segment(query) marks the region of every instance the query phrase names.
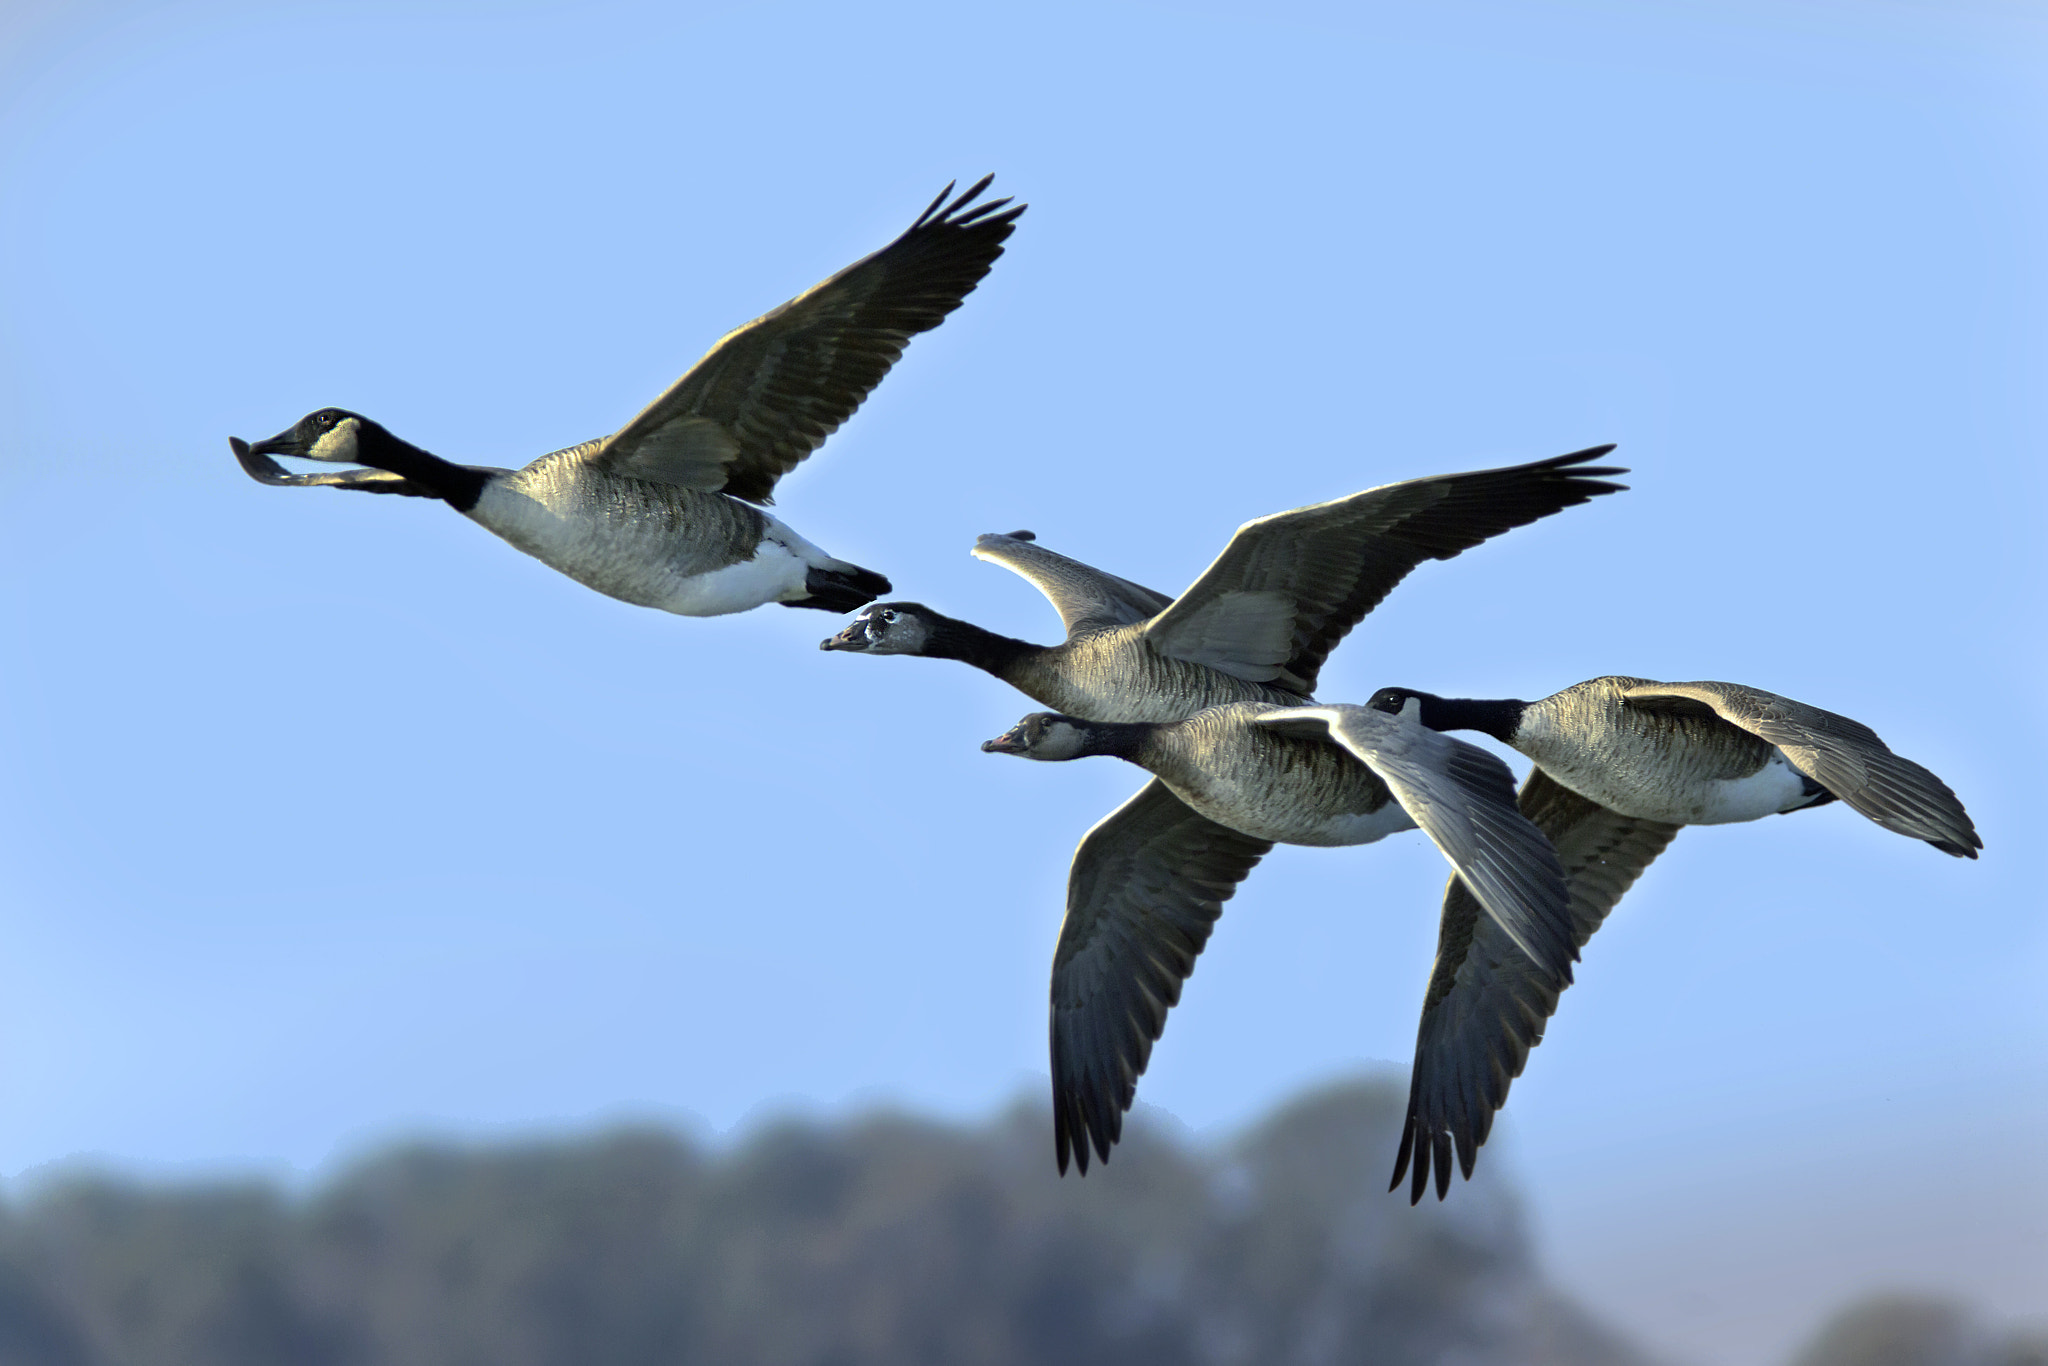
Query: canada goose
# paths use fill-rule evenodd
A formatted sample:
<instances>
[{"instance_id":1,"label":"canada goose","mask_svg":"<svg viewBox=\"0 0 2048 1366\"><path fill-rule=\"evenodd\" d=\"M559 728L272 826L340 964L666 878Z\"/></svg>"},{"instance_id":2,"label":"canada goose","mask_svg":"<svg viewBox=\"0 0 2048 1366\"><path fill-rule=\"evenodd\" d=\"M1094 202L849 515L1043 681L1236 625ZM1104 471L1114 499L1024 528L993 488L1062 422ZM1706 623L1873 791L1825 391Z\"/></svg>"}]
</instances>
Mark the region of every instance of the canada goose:
<instances>
[{"instance_id":1,"label":"canada goose","mask_svg":"<svg viewBox=\"0 0 2048 1366\"><path fill-rule=\"evenodd\" d=\"M1426 727L1482 730L1527 755L1537 764L1520 790L1519 807L1554 845L1567 877L1573 940L1582 948L1624 893L1685 825L1746 821L1841 800L1886 828L1921 839L1954 856L1975 858L1982 844L1962 804L1933 773L1896 755L1868 728L1847 718L1754 688L1716 682L1668 683L1611 675L1587 681L1539 701L1448 699L1408 689L1381 689L1368 705L1389 714L1416 711ZM1412 1201L1420 1199L1434 1165L1439 1199L1448 1188L1452 1149L1466 1178L1513 1081L1538 1043L1564 984L1531 972L1456 879L1446 888L1439 953L1424 998L1405 1131L1392 1178L1398 1187L1413 1156Z\"/></svg>"},{"instance_id":2,"label":"canada goose","mask_svg":"<svg viewBox=\"0 0 2048 1366\"><path fill-rule=\"evenodd\" d=\"M1085 1175L1091 1147L1106 1162L1151 1051L1226 899L1275 842L1325 846L1365 844L1420 825L1453 864L1455 881L1472 887L1489 925L1514 944L1529 973L1559 989L1570 980L1572 949L1562 871L1545 838L1515 807L1512 775L1495 756L1422 727L1414 710L1393 717L1359 706L1284 707L1235 702L1170 723L1105 723L1036 712L982 749L1050 761L1111 754L1151 771L1154 780L1086 835L1075 852L1051 980L1051 1056L1057 1161L1063 1174L1072 1155Z\"/></svg>"},{"instance_id":3,"label":"canada goose","mask_svg":"<svg viewBox=\"0 0 2048 1366\"><path fill-rule=\"evenodd\" d=\"M1026 577L1053 603L1068 633L1062 644L1043 646L1012 639L908 601L872 604L820 648L870 654L911 654L960 660L981 668L1062 713L1104 722L1174 721L1211 706L1244 700L1294 705L1309 699L1328 652L1424 559L1447 559L1507 530L1625 487L1599 478L1625 470L1586 464L1615 449L1606 445L1518 466L1408 480L1244 523L1205 572L1177 600L1038 546L1030 532L979 536L973 554Z\"/></svg>"},{"instance_id":4,"label":"canada goose","mask_svg":"<svg viewBox=\"0 0 2048 1366\"><path fill-rule=\"evenodd\" d=\"M453 464L405 442L363 416L340 408L319 408L286 432L252 445L229 439L245 472L266 485L312 485L438 498L518 548L591 588L628 602L695 617L740 612L770 601L843 613L891 589L886 577L831 556L752 504L770 505L776 480L818 448L855 410L900 356L910 337L939 325L988 272L1024 208L1001 199L969 208L992 179L986 176L949 203L950 184L902 235L885 247L719 340L690 371L611 436L548 454L519 470ZM364 467L329 473L291 474L269 457L274 454Z\"/></svg>"}]
</instances>

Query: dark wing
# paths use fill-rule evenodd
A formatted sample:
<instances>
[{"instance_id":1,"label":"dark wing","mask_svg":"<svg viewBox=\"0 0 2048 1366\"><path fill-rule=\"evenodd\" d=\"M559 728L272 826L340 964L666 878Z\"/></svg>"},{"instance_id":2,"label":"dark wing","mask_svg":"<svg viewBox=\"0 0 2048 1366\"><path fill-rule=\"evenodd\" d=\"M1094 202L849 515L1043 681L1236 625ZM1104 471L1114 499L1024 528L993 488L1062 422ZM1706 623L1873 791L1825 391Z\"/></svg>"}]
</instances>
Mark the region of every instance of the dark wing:
<instances>
[{"instance_id":1,"label":"dark wing","mask_svg":"<svg viewBox=\"0 0 2048 1366\"><path fill-rule=\"evenodd\" d=\"M1035 544L1029 533L979 535L972 552L976 558L1003 566L1025 578L1041 591L1058 611L1070 638L1078 633L1141 622L1164 610L1172 601L1166 595L1103 572Z\"/></svg>"},{"instance_id":2,"label":"dark wing","mask_svg":"<svg viewBox=\"0 0 2048 1366\"><path fill-rule=\"evenodd\" d=\"M1677 710L1696 705L1781 749L1792 765L1842 801L1887 829L1924 841L1953 856L1975 858L1983 845L1966 811L1951 789L1927 769L1893 753L1873 730L1849 718L1756 688L1719 682L1643 683L1625 690L1622 697L1630 707Z\"/></svg>"},{"instance_id":3,"label":"dark wing","mask_svg":"<svg viewBox=\"0 0 2048 1366\"><path fill-rule=\"evenodd\" d=\"M1505 531L1624 487L1597 477L1626 471L1585 464L1615 449L1607 444L1568 455L1507 468L1416 479L1258 519L1241 526L1217 560L1145 632L1152 647L1165 655L1217 668L1236 677L1311 694L1329 651L1412 570L1425 559L1447 559Z\"/></svg>"},{"instance_id":4,"label":"dark wing","mask_svg":"<svg viewBox=\"0 0 2048 1366\"><path fill-rule=\"evenodd\" d=\"M1500 759L1476 746L1422 726L1417 702L1411 700L1403 714L1393 715L1367 707L1343 704L1275 710L1256 717L1256 723L1291 732L1305 723L1323 723L1329 735L1383 780L1397 801L1434 842L1504 936L1539 970L1560 982L1569 982L1575 953L1564 873L1547 838L1518 808L1513 775Z\"/></svg>"},{"instance_id":5,"label":"dark wing","mask_svg":"<svg viewBox=\"0 0 2048 1366\"><path fill-rule=\"evenodd\" d=\"M910 337L939 325L987 273L1025 207L1002 199L969 207L993 179L986 176L950 203L950 186L892 243L719 340L693 368L589 457L591 464L610 472L769 504L776 480L808 456L855 411L901 355Z\"/></svg>"},{"instance_id":6,"label":"dark wing","mask_svg":"<svg viewBox=\"0 0 2048 1366\"><path fill-rule=\"evenodd\" d=\"M1226 901L1271 845L1199 816L1156 778L1088 833L1076 849L1052 972L1050 1030L1053 1103L1058 1164L1063 1175L1071 1154L1086 1174L1091 1146L1106 1163L1153 1047Z\"/></svg>"},{"instance_id":7,"label":"dark wing","mask_svg":"<svg viewBox=\"0 0 2048 1366\"><path fill-rule=\"evenodd\" d=\"M433 498L440 496L396 474L382 470L355 467L299 474L293 473L268 456L253 452L247 443L231 436L231 449L246 474L261 483L276 486L327 486L371 493ZM493 467L470 466L475 470L489 475L507 472Z\"/></svg>"},{"instance_id":8,"label":"dark wing","mask_svg":"<svg viewBox=\"0 0 2048 1366\"><path fill-rule=\"evenodd\" d=\"M1467 1179L1512 1081L1519 1076L1568 982L1537 968L1482 909L1465 882L1454 875L1445 892L1438 949L1422 1010L1405 1127L1389 1189L1398 1188L1413 1159L1412 1203L1421 1200L1434 1165L1439 1200L1449 1189L1453 1149ZM1583 947L1642 871L1672 841L1680 826L1626 817L1568 790L1536 768L1522 786L1519 808L1553 843L1566 876L1574 946Z\"/></svg>"}]
</instances>

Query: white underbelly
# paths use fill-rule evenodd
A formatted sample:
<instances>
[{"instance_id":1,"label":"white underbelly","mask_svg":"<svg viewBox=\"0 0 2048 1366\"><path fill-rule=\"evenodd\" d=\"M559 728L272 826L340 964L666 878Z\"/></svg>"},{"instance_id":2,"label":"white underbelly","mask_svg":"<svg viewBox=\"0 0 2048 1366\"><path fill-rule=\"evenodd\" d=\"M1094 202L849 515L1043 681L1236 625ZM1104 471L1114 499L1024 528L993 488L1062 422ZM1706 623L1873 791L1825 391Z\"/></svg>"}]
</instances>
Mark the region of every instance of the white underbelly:
<instances>
[{"instance_id":1,"label":"white underbelly","mask_svg":"<svg viewBox=\"0 0 2048 1366\"><path fill-rule=\"evenodd\" d=\"M773 540L763 540L751 559L708 572L675 578L660 597L644 604L688 616L712 616L744 611L768 603L803 597L809 567L786 547Z\"/></svg>"},{"instance_id":2,"label":"white underbelly","mask_svg":"<svg viewBox=\"0 0 2048 1366\"><path fill-rule=\"evenodd\" d=\"M1239 790L1228 784L1216 784L1200 791L1169 782L1174 791L1197 812L1242 833L1275 842L1317 847L1337 847L1372 843L1396 832L1417 828L1414 822L1396 800L1387 802L1375 812L1328 815L1302 811L1287 802L1273 802L1270 789Z\"/></svg>"},{"instance_id":3,"label":"white underbelly","mask_svg":"<svg viewBox=\"0 0 2048 1366\"><path fill-rule=\"evenodd\" d=\"M1376 812L1335 816L1322 819L1313 829L1299 833L1285 842L1320 847L1352 846L1376 842L1392 834L1417 828L1416 823L1396 801L1390 801Z\"/></svg>"},{"instance_id":4,"label":"white underbelly","mask_svg":"<svg viewBox=\"0 0 2048 1366\"><path fill-rule=\"evenodd\" d=\"M551 499L493 485L468 515L508 542L582 584L622 601L684 615L711 616L747 610L766 603L804 596L808 568L798 549L815 549L769 517L766 536L753 547L703 543L672 516L595 516L570 497Z\"/></svg>"},{"instance_id":5,"label":"white underbelly","mask_svg":"<svg viewBox=\"0 0 2048 1366\"><path fill-rule=\"evenodd\" d=\"M1566 772L1546 765L1546 771L1561 784L1621 814L1635 818L1677 824L1712 824L1745 822L1794 809L1810 802L1802 775L1776 750L1762 768L1748 777L1733 779L1693 779L1677 782L1594 767Z\"/></svg>"}]
</instances>

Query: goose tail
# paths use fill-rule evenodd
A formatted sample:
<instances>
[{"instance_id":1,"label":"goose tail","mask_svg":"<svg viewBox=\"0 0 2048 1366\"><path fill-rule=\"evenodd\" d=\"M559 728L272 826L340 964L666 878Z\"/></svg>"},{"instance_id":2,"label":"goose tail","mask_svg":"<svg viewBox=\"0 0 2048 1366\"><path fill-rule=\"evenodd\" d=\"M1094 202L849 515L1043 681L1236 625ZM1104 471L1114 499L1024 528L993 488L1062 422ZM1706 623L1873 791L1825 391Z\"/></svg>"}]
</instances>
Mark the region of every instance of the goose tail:
<instances>
[{"instance_id":1,"label":"goose tail","mask_svg":"<svg viewBox=\"0 0 2048 1366\"><path fill-rule=\"evenodd\" d=\"M830 566L812 565L808 567L805 583L805 597L783 600L783 606L812 608L839 613L852 612L891 592L893 587L889 579L878 573L846 562L836 561Z\"/></svg>"}]
</instances>

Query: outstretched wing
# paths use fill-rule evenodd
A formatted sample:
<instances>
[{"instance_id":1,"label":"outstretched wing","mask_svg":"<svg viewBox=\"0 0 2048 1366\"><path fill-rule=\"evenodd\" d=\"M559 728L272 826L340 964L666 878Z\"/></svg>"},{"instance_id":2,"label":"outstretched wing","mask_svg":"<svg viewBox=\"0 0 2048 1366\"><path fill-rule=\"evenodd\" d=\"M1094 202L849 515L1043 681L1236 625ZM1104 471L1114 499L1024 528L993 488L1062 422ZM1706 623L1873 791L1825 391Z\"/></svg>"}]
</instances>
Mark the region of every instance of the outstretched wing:
<instances>
[{"instance_id":1,"label":"outstretched wing","mask_svg":"<svg viewBox=\"0 0 2048 1366\"><path fill-rule=\"evenodd\" d=\"M1794 767L1823 786L1837 798L1885 828L1924 841L1953 856L1975 858L1983 845L1966 811L1951 789L1927 769L1893 753L1873 730L1852 719L1756 688L1720 682L1642 683L1623 691L1625 704L1650 710L1704 709L1779 748Z\"/></svg>"},{"instance_id":2,"label":"outstretched wing","mask_svg":"<svg viewBox=\"0 0 2048 1366\"><path fill-rule=\"evenodd\" d=\"M1214 563L1145 632L1150 645L1162 654L1213 667L1236 677L1311 694L1329 651L1412 570L1425 559L1448 559L1502 532L1624 487L1599 478L1625 470L1586 464L1615 449L1605 445L1563 456L1512 467L1410 480L1254 520L1241 527Z\"/></svg>"},{"instance_id":3,"label":"outstretched wing","mask_svg":"<svg viewBox=\"0 0 2048 1366\"><path fill-rule=\"evenodd\" d=\"M1237 832L1197 814L1156 778L1094 828L1078 846L1070 872L1067 906L1052 970L1050 1033L1055 1138L1059 1169L1064 1174L1071 1154L1085 1175L1091 1148L1106 1163L1153 1047L1226 901L1272 844Z\"/></svg>"},{"instance_id":4,"label":"outstretched wing","mask_svg":"<svg viewBox=\"0 0 2048 1366\"><path fill-rule=\"evenodd\" d=\"M1565 983L1536 967L1482 908L1465 883L1454 875L1446 888L1437 953L1425 996L1417 1042L1406 1121L1390 1188L1398 1188L1413 1159L1412 1203L1421 1200L1434 1165L1438 1198L1448 1191L1453 1150L1467 1180L1513 1079L1521 1074L1530 1050L1539 1043ZM1582 948L1637 877L1674 837L1680 826L1623 816L1570 791L1536 768L1522 786L1518 807L1553 844L1566 877L1573 944Z\"/></svg>"},{"instance_id":5,"label":"outstretched wing","mask_svg":"<svg viewBox=\"0 0 2048 1366\"><path fill-rule=\"evenodd\" d=\"M1575 957L1563 872L1547 838L1518 810L1513 775L1501 760L1478 747L1421 725L1418 702L1411 700L1400 715L1349 704L1280 709L1255 717L1256 723L1291 732L1313 723L1326 726L1328 735L1376 773L1419 827L1430 836L1496 925L1534 967L1561 983L1569 982Z\"/></svg>"},{"instance_id":6,"label":"outstretched wing","mask_svg":"<svg viewBox=\"0 0 2048 1366\"><path fill-rule=\"evenodd\" d=\"M942 323L987 273L1025 207L1003 199L972 205L993 177L985 177L950 202L950 184L902 235L885 247L719 340L688 373L587 457L592 465L616 473L770 504L776 480L808 456L855 411L900 356L910 337Z\"/></svg>"},{"instance_id":7,"label":"outstretched wing","mask_svg":"<svg viewBox=\"0 0 2048 1366\"><path fill-rule=\"evenodd\" d=\"M1059 613L1070 638L1079 633L1144 621L1167 608L1171 601L1166 595L1098 570L1035 544L1035 537L1027 531L1007 534L985 534L977 538L973 553L976 558L1006 567L1029 581L1045 595Z\"/></svg>"}]
</instances>

